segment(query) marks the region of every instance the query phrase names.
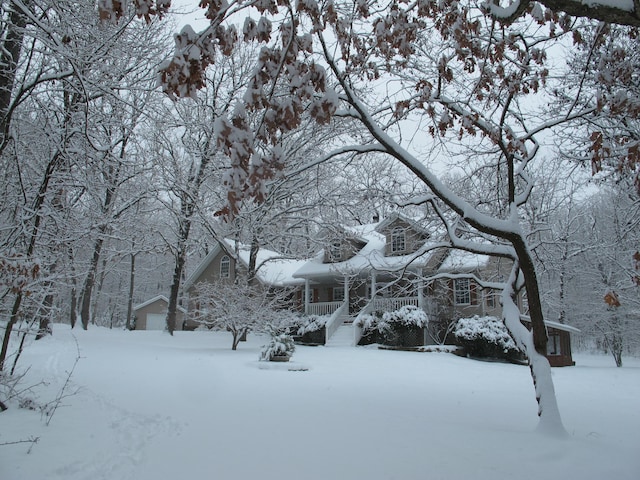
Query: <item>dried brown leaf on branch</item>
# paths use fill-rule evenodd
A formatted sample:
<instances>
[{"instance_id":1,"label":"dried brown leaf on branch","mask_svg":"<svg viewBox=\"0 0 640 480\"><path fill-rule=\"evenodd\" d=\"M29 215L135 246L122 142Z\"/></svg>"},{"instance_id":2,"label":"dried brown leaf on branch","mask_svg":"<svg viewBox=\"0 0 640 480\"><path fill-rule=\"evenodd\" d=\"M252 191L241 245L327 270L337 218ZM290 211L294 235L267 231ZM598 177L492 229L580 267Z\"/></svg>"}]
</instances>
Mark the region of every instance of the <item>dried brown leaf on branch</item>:
<instances>
[{"instance_id":1,"label":"dried brown leaf on branch","mask_svg":"<svg viewBox=\"0 0 640 480\"><path fill-rule=\"evenodd\" d=\"M614 291L610 291L604 296L604 300L606 304L610 307L620 307L621 304L619 300L618 296Z\"/></svg>"},{"instance_id":2,"label":"dried brown leaf on branch","mask_svg":"<svg viewBox=\"0 0 640 480\"><path fill-rule=\"evenodd\" d=\"M161 19L168 12L171 5L171 0L133 0L133 5L135 9L135 14L140 18L144 18L147 23L150 23L153 17L157 16ZM126 15L126 0L98 0L98 7L99 17L101 21L116 22Z\"/></svg>"}]
</instances>

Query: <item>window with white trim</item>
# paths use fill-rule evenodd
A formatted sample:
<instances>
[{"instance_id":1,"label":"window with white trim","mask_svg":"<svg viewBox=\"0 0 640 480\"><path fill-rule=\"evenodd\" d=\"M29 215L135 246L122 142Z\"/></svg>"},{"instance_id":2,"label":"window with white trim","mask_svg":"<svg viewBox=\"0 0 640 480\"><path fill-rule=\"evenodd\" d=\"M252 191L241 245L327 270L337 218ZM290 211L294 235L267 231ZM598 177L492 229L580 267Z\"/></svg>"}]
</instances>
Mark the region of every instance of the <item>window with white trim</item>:
<instances>
[{"instance_id":1,"label":"window with white trim","mask_svg":"<svg viewBox=\"0 0 640 480\"><path fill-rule=\"evenodd\" d=\"M332 296L332 301L336 302L340 301L340 302L344 301L345 298L344 293L344 287L333 287Z\"/></svg>"},{"instance_id":2,"label":"window with white trim","mask_svg":"<svg viewBox=\"0 0 640 480\"><path fill-rule=\"evenodd\" d=\"M229 278L230 276L230 260L229 256L225 255L220 259L220 278Z\"/></svg>"},{"instance_id":3,"label":"window with white trim","mask_svg":"<svg viewBox=\"0 0 640 480\"><path fill-rule=\"evenodd\" d=\"M470 279L466 278L460 278L458 279L454 279L453 285L454 287L454 305L471 305L471 296Z\"/></svg>"},{"instance_id":4,"label":"window with white trim","mask_svg":"<svg viewBox=\"0 0 640 480\"><path fill-rule=\"evenodd\" d=\"M406 236L405 231L402 227L397 227L392 230L391 237L391 253L404 252L406 249Z\"/></svg>"}]
</instances>

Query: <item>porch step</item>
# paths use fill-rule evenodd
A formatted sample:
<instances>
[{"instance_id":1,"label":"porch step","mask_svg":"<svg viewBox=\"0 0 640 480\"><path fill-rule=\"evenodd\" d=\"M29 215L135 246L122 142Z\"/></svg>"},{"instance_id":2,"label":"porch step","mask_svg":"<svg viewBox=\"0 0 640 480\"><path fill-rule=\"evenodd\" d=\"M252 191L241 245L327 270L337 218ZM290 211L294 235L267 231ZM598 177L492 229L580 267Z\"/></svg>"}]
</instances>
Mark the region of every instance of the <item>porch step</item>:
<instances>
[{"instance_id":1,"label":"porch step","mask_svg":"<svg viewBox=\"0 0 640 480\"><path fill-rule=\"evenodd\" d=\"M343 324L336 330L327 343L326 346L331 347L349 347L353 346L354 334L354 328L352 323L348 324Z\"/></svg>"}]
</instances>

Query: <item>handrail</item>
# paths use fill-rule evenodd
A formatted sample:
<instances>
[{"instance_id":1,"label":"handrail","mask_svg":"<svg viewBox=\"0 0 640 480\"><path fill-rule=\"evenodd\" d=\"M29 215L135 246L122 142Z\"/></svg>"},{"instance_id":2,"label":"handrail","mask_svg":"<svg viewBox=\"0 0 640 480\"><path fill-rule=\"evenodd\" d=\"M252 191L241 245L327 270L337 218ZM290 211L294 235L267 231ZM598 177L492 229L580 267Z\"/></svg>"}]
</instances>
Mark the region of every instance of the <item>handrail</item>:
<instances>
[{"instance_id":1,"label":"handrail","mask_svg":"<svg viewBox=\"0 0 640 480\"><path fill-rule=\"evenodd\" d=\"M325 325L325 345L331 337L335 332L343 323L342 318L344 313L348 308L348 302L343 302L341 306L335 311Z\"/></svg>"}]
</instances>

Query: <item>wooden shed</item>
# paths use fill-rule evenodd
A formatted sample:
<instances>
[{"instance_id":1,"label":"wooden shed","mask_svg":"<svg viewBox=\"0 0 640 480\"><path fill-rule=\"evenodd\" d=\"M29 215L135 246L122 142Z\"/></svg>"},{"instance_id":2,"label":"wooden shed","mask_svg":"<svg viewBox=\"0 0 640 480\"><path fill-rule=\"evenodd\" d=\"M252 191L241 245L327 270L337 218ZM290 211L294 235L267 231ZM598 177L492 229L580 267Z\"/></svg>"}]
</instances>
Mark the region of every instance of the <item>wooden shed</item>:
<instances>
[{"instance_id":1,"label":"wooden shed","mask_svg":"<svg viewBox=\"0 0 640 480\"><path fill-rule=\"evenodd\" d=\"M580 333L579 329L568 325L550 321L545 321L548 336L547 351L547 358L552 367L574 366L576 362L572 360L571 340L571 333ZM530 321L528 317L523 317L521 321L530 329Z\"/></svg>"}]
</instances>

